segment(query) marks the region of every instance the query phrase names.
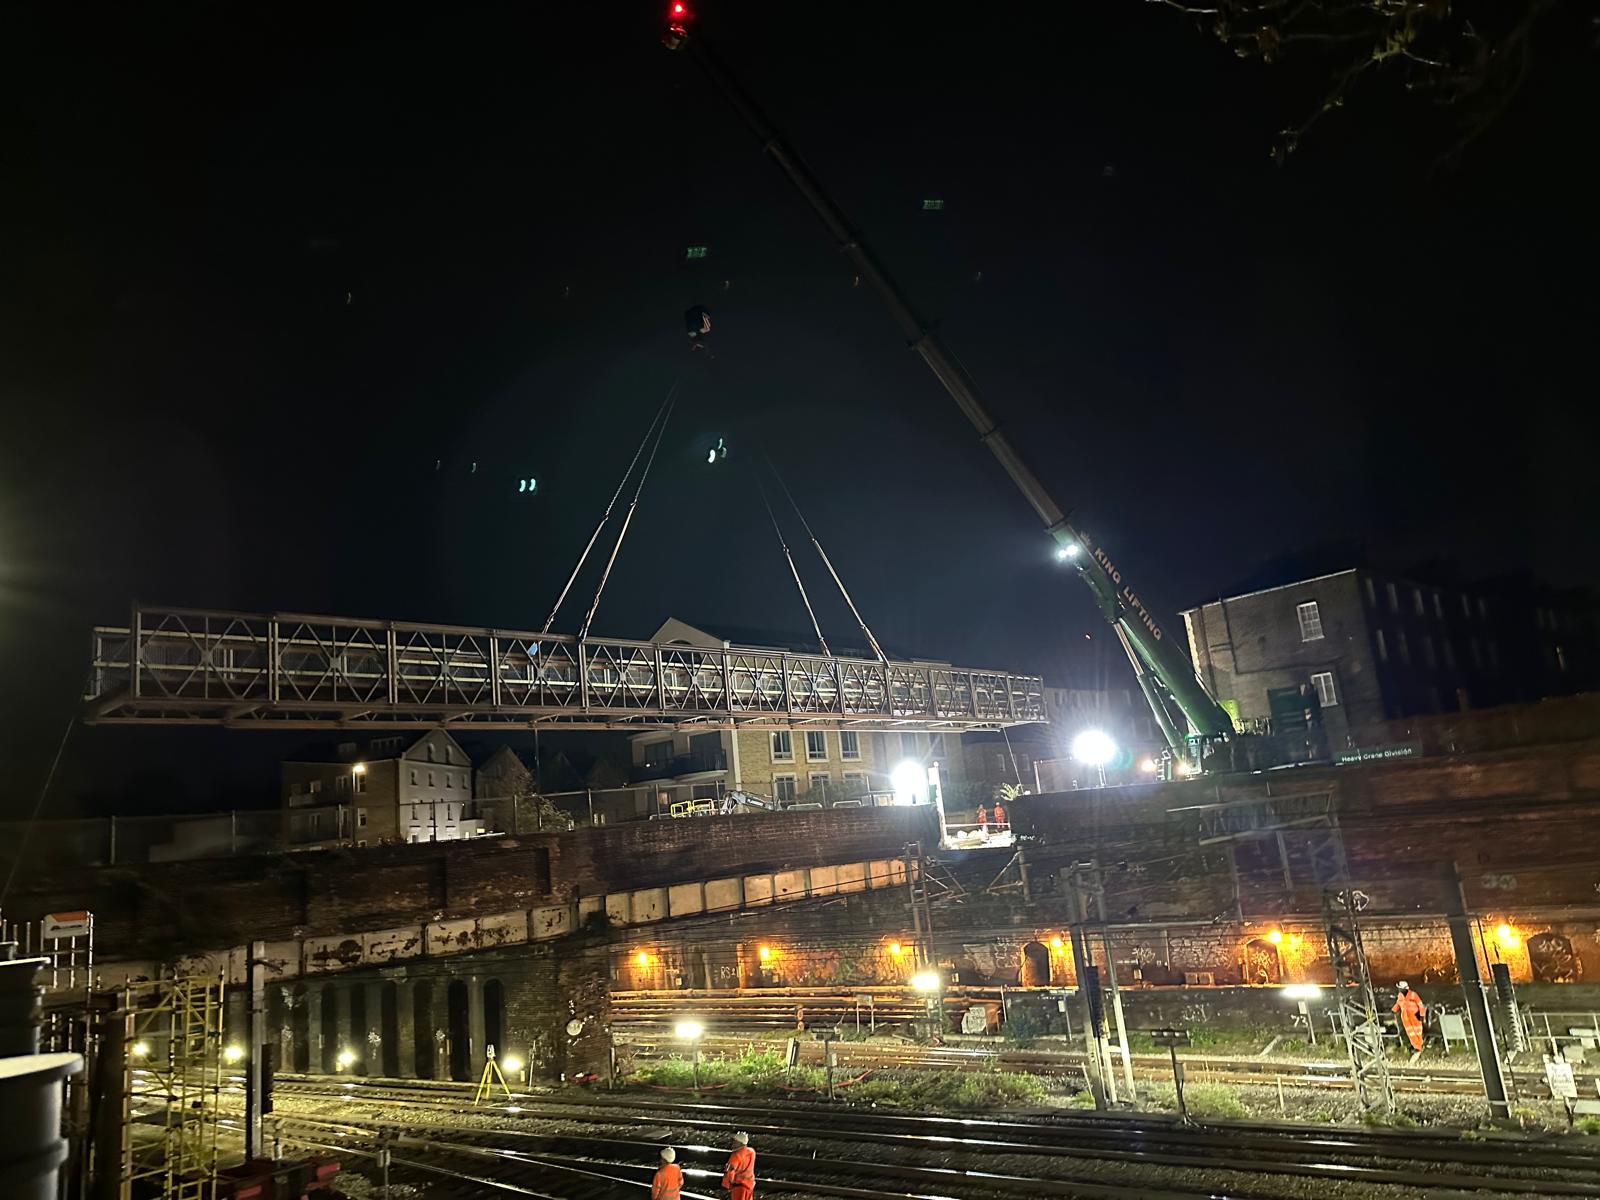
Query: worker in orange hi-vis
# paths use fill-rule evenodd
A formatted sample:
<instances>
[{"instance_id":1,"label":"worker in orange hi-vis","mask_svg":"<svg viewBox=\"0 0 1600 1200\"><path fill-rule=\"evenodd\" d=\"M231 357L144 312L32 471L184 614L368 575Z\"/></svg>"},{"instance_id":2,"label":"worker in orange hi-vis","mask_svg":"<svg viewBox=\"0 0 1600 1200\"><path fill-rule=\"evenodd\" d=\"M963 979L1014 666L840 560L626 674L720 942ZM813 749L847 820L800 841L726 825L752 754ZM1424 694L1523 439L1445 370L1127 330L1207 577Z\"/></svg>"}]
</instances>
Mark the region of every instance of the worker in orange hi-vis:
<instances>
[{"instance_id":1,"label":"worker in orange hi-vis","mask_svg":"<svg viewBox=\"0 0 1600 1200\"><path fill-rule=\"evenodd\" d=\"M755 1185L755 1151L749 1147L749 1135L743 1131L734 1133L735 1146L728 1160L721 1185L723 1189L729 1192L730 1200L753 1200Z\"/></svg>"},{"instance_id":2,"label":"worker in orange hi-vis","mask_svg":"<svg viewBox=\"0 0 1600 1200\"><path fill-rule=\"evenodd\" d=\"M994 805L993 816L997 829L1003 831L1006 827L1007 815L1002 803L997 800Z\"/></svg>"},{"instance_id":3,"label":"worker in orange hi-vis","mask_svg":"<svg viewBox=\"0 0 1600 1200\"><path fill-rule=\"evenodd\" d=\"M983 834L987 836L989 817L987 807L980 803L976 812L977 821Z\"/></svg>"},{"instance_id":4,"label":"worker in orange hi-vis","mask_svg":"<svg viewBox=\"0 0 1600 1200\"><path fill-rule=\"evenodd\" d=\"M680 1200L683 1183L682 1169L675 1165L675 1150L668 1146L660 1152L661 1165L655 1173L651 1185L650 1200Z\"/></svg>"},{"instance_id":5,"label":"worker in orange hi-vis","mask_svg":"<svg viewBox=\"0 0 1600 1200\"><path fill-rule=\"evenodd\" d=\"M651 1186L650 1200L680 1200L683 1183L682 1169L675 1165L675 1150L668 1146L660 1152L661 1165L655 1173Z\"/></svg>"},{"instance_id":6,"label":"worker in orange hi-vis","mask_svg":"<svg viewBox=\"0 0 1600 1200\"><path fill-rule=\"evenodd\" d=\"M1391 1011L1399 1014L1401 1023L1408 1038L1415 1051L1421 1051L1424 1043L1424 1027L1423 1023L1426 1009L1418 994L1410 988L1406 981L1400 981L1397 986L1398 995Z\"/></svg>"}]
</instances>

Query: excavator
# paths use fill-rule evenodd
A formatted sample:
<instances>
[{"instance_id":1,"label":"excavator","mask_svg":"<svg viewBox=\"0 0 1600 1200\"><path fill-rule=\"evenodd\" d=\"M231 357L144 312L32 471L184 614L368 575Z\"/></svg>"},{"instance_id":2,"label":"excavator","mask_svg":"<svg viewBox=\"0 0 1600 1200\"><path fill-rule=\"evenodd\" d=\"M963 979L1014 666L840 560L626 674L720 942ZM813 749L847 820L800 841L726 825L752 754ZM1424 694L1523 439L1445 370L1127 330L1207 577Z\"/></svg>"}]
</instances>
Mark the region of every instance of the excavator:
<instances>
[{"instance_id":1,"label":"excavator","mask_svg":"<svg viewBox=\"0 0 1600 1200\"><path fill-rule=\"evenodd\" d=\"M1079 575L1128 656L1142 692L1169 747L1171 769L1180 774L1196 774L1216 751L1236 736L1233 720L1198 677L1181 642L1171 637L1118 566L1114 555L1057 503L1005 433L981 397L976 382L917 311L865 239L700 33L690 0L669 0L662 44L694 60L811 209L862 280L867 281L885 303L909 345L923 359L1040 518L1056 546L1056 557ZM1214 762L1227 761L1228 755L1215 755Z\"/></svg>"}]
</instances>

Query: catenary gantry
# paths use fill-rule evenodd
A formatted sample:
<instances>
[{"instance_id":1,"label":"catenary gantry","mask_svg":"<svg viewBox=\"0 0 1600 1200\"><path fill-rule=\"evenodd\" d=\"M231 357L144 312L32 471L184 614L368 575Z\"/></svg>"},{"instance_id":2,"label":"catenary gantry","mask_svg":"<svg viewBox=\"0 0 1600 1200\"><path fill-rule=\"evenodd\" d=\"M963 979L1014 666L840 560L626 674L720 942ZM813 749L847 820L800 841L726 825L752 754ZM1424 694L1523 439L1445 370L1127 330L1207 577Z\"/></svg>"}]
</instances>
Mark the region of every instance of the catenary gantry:
<instances>
[{"instance_id":1,"label":"catenary gantry","mask_svg":"<svg viewBox=\"0 0 1600 1200\"><path fill-rule=\"evenodd\" d=\"M875 660L740 646L715 647L303 614L263 614L136 606L127 627L96 627L86 719L92 723L224 725L245 728L386 728L442 724L505 728L553 727L599 729L726 725L846 725L857 728L984 729L1045 720L1041 677L918 661Z\"/></svg>"}]
</instances>

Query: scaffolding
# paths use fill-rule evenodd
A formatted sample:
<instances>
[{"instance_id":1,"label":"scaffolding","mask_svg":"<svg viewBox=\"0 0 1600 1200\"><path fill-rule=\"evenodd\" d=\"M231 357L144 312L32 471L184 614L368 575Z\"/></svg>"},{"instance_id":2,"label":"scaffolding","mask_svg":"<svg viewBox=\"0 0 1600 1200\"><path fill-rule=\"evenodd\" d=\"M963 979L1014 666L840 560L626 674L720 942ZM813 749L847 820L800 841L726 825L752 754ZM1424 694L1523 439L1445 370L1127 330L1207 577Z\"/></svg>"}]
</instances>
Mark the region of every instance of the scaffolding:
<instances>
[{"instance_id":1,"label":"scaffolding","mask_svg":"<svg viewBox=\"0 0 1600 1200\"><path fill-rule=\"evenodd\" d=\"M123 1010L124 1113L119 1196L127 1197L156 1186L163 1200L214 1200L217 1185L219 1104L222 1078L222 981L219 975L168 979L129 986ZM156 1136L139 1136L157 1130Z\"/></svg>"}]
</instances>

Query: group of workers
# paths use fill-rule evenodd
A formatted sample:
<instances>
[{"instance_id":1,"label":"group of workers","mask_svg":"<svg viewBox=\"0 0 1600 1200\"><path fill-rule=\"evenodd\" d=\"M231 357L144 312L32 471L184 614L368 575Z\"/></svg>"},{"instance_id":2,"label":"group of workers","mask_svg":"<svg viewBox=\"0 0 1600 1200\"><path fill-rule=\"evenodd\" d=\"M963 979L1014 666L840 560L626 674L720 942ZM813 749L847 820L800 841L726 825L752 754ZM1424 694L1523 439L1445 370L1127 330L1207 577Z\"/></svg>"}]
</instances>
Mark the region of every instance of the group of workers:
<instances>
[{"instance_id":1,"label":"group of workers","mask_svg":"<svg viewBox=\"0 0 1600 1200\"><path fill-rule=\"evenodd\" d=\"M743 1131L733 1134L734 1147L727 1161L720 1187L729 1194L729 1200L753 1200L755 1185L755 1152L749 1145L749 1135ZM660 1152L661 1165L656 1171L651 1184L650 1200L680 1200L684 1182L682 1169L675 1164L675 1150L669 1146Z\"/></svg>"},{"instance_id":2,"label":"group of workers","mask_svg":"<svg viewBox=\"0 0 1600 1200\"><path fill-rule=\"evenodd\" d=\"M984 837L988 834L992 815L992 822L998 831L1003 831L1008 827L1006 810L1001 802L997 800L993 805L992 814L989 808L980 803L977 809L977 822Z\"/></svg>"}]
</instances>

